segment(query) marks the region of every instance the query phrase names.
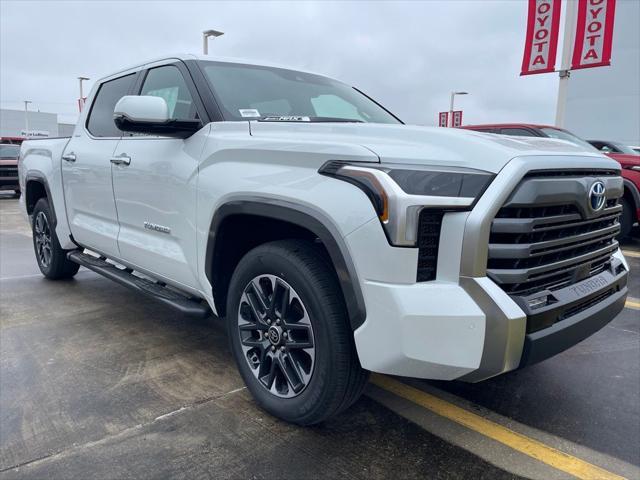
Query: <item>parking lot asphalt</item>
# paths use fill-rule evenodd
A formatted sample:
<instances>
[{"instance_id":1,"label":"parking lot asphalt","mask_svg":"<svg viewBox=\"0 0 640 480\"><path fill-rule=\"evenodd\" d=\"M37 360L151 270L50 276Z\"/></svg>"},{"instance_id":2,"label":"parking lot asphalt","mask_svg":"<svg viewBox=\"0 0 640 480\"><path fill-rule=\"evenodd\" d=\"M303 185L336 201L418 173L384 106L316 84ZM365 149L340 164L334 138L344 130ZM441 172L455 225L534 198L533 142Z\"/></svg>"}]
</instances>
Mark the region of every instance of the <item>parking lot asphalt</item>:
<instances>
[{"instance_id":1,"label":"parking lot asphalt","mask_svg":"<svg viewBox=\"0 0 640 480\"><path fill-rule=\"evenodd\" d=\"M631 303L611 324L581 344L541 364L477 384L374 377L366 395L350 410L317 427L299 428L276 420L256 407L240 379L227 346L226 334L219 319L193 320L82 268L74 280L51 283L40 276L33 254L29 227L18 212L17 201L0 195L0 478L371 478L636 478L640 478L640 311L640 274L640 242L631 242L623 247L639 256L629 256Z\"/></svg>"}]
</instances>

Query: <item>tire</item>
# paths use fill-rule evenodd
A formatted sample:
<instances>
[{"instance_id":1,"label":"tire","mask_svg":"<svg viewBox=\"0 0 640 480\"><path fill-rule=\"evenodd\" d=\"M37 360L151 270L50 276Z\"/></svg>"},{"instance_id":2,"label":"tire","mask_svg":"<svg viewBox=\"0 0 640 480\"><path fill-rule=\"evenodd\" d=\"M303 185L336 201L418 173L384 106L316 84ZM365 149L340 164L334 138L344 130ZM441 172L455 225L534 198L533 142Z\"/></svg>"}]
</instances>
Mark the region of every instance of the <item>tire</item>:
<instances>
[{"instance_id":1,"label":"tire","mask_svg":"<svg viewBox=\"0 0 640 480\"><path fill-rule=\"evenodd\" d=\"M63 250L60 245L53 227L51 208L46 198L42 198L37 201L33 211L32 227L34 251L39 268L43 275L50 280L67 279L72 277L79 271L79 265L67 259L67 251Z\"/></svg>"},{"instance_id":2,"label":"tire","mask_svg":"<svg viewBox=\"0 0 640 480\"><path fill-rule=\"evenodd\" d=\"M620 202L623 208L622 213L620 219L620 223L621 229L618 235L617 239L625 239L630 235L634 221L634 211L631 205L627 199L622 198Z\"/></svg>"},{"instance_id":3,"label":"tire","mask_svg":"<svg viewBox=\"0 0 640 480\"><path fill-rule=\"evenodd\" d=\"M227 303L227 325L232 351L242 377L259 406L271 414L286 421L302 425L316 424L346 409L360 397L368 379L368 372L361 367L356 352L345 304L335 272L321 249L309 242L298 240L284 240L261 245L247 253L240 261L231 279Z\"/></svg>"}]
</instances>

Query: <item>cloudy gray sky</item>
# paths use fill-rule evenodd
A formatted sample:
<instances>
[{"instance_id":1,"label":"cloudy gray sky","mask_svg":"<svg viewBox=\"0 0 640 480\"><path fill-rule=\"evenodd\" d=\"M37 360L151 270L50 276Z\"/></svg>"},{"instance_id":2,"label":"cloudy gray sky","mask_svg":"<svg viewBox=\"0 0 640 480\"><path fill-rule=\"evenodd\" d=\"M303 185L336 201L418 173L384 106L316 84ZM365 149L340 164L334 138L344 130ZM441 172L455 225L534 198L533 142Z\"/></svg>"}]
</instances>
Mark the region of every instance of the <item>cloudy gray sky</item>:
<instances>
[{"instance_id":1,"label":"cloudy gray sky","mask_svg":"<svg viewBox=\"0 0 640 480\"><path fill-rule=\"evenodd\" d=\"M557 82L556 74L519 77L526 22L527 5L525 0L461 0L322 2L288 1L284 2L92 1L34 1L0 0L0 100L3 108L22 108L22 99L32 100L34 109L58 113L63 121L75 121L78 88L76 77L82 75L96 79L120 68L172 52L201 52L201 31L212 28L225 31L226 35L212 42L209 53L272 62L324 73L357 86L381 102L407 122L430 125L436 124L438 110L448 110L449 92L453 89L466 90L472 94L458 99L456 105L464 110L464 123L511 121L554 123Z\"/></svg>"}]
</instances>

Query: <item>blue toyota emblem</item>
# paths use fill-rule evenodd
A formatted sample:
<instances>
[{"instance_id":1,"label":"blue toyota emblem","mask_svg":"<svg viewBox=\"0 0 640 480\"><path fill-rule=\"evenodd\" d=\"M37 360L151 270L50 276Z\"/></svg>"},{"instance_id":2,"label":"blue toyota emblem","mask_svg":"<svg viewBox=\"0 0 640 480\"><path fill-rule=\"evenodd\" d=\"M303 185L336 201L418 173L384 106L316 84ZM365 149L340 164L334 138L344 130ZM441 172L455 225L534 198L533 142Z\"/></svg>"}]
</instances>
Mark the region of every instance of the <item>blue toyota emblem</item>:
<instances>
[{"instance_id":1,"label":"blue toyota emblem","mask_svg":"<svg viewBox=\"0 0 640 480\"><path fill-rule=\"evenodd\" d=\"M604 183L601 181L596 181L591 187L589 193L589 200L591 209L595 212L600 211L604 207L605 203L605 191L606 191Z\"/></svg>"}]
</instances>

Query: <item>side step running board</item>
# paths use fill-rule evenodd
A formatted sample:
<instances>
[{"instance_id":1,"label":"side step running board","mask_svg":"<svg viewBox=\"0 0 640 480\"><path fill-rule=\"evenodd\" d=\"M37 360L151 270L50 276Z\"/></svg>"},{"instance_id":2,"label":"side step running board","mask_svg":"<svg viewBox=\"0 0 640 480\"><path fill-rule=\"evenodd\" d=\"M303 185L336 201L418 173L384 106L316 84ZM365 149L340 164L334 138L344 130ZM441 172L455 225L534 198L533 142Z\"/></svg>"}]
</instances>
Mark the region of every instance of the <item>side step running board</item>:
<instances>
[{"instance_id":1,"label":"side step running board","mask_svg":"<svg viewBox=\"0 0 640 480\"><path fill-rule=\"evenodd\" d=\"M166 304L178 310L184 314L204 318L211 314L209 307L204 301L183 295L159 283L133 275L129 269L125 269L119 268L103 259L77 251L72 251L67 254L68 259L95 272L108 278L122 285L126 286Z\"/></svg>"}]
</instances>

